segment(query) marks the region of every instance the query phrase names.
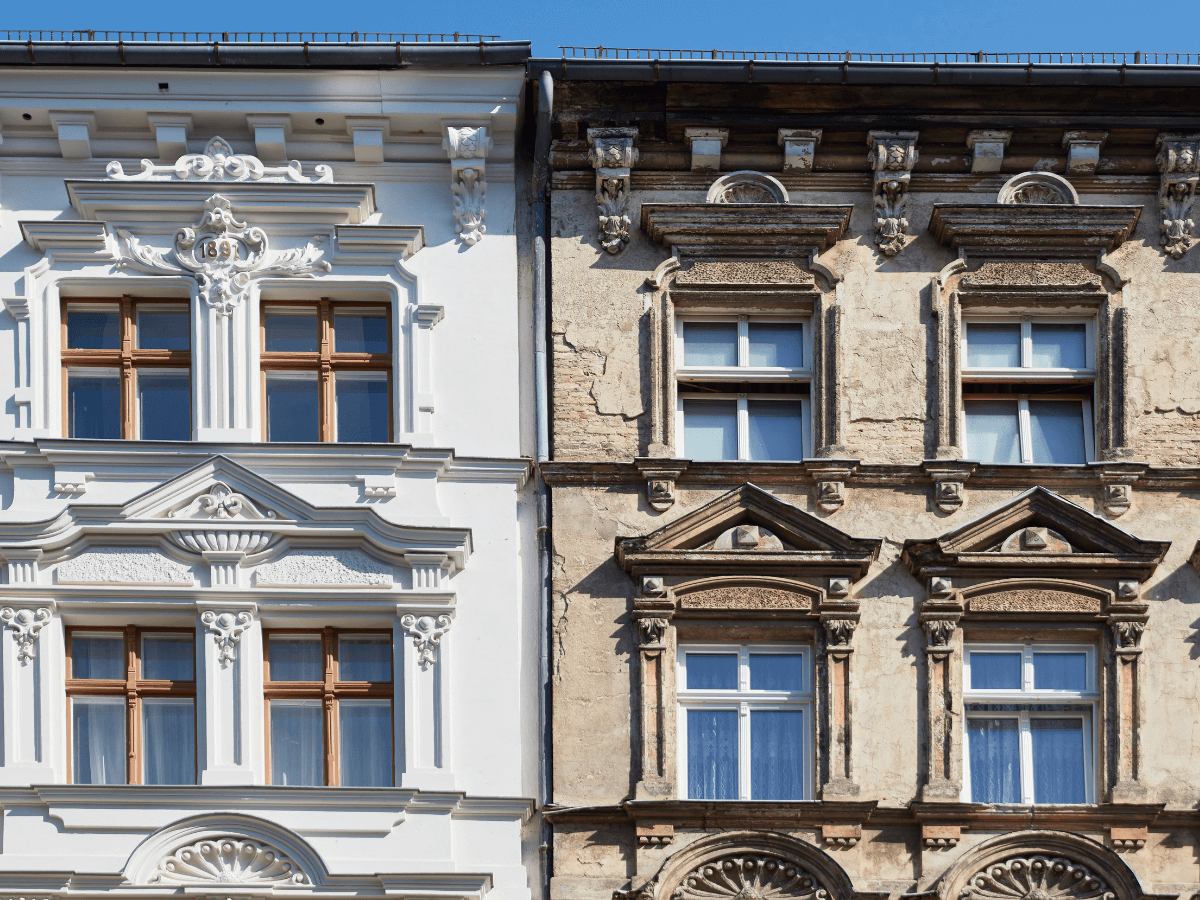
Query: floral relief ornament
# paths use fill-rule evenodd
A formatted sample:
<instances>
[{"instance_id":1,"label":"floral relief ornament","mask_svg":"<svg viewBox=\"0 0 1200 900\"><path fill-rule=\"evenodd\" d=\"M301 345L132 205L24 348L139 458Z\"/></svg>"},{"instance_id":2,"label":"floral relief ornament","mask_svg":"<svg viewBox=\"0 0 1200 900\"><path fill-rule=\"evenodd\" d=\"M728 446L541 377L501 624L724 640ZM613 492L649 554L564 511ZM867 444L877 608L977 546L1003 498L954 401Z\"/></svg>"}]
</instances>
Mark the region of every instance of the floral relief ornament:
<instances>
[{"instance_id":1,"label":"floral relief ornament","mask_svg":"<svg viewBox=\"0 0 1200 900\"><path fill-rule=\"evenodd\" d=\"M418 662L423 671L435 662L435 655L442 636L451 628L452 620L449 615L429 616L418 616L407 614L401 618L401 624L413 639L413 644L418 652Z\"/></svg>"},{"instance_id":2,"label":"floral relief ornament","mask_svg":"<svg viewBox=\"0 0 1200 900\"><path fill-rule=\"evenodd\" d=\"M52 615L50 609L45 607L34 609L17 609L6 607L0 610L0 620L15 633L13 635L18 647L17 655L21 665L26 665L36 655L35 646L41 629L51 621Z\"/></svg>"},{"instance_id":3,"label":"floral relief ornament","mask_svg":"<svg viewBox=\"0 0 1200 900\"><path fill-rule=\"evenodd\" d=\"M254 619L249 611L236 612L218 612L210 610L204 612L200 619L213 635L214 642L218 649L218 658L222 668L227 668L236 658L236 648L242 633L252 625Z\"/></svg>"},{"instance_id":4,"label":"floral relief ornament","mask_svg":"<svg viewBox=\"0 0 1200 900\"><path fill-rule=\"evenodd\" d=\"M485 219L486 213L484 205L487 185L485 180L486 158L493 144L486 126L476 127L447 127L443 145L451 160L452 172L451 182L457 233L465 245L472 246L481 240L486 231Z\"/></svg>"},{"instance_id":5,"label":"floral relief ornament","mask_svg":"<svg viewBox=\"0 0 1200 900\"><path fill-rule=\"evenodd\" d=\"M205 202L203 214L195 227L183 227L176 233L174 249L164 251L146 246L126 231L118 231L122 244L117 266L158 275L186 275L195 279L199 285L201 298L221 316L230 316L245 298L247 289L252 279L268 275L305 276L318 271L330 271L330 264L319 259L323 237L318 236L301 248L271 254L267 235L263 229L235 220L230 200L220 194L214 194Z\"/></svg>"},{"instance_id":6,"label":"floral relief ornament","mask_svg":"<svg viewBox=\"0 0 1200 900\"><path fill-rule=\"evenodd\" d=\"M303 175L299 161L291 161L285 166L265 166L256 156L235 154L229 144L218 136L211 138L202 154L185 154L170 165L159 165L147 159L141 160L141 169L138 173L126 175L119 160L110 162L106 168L107 176L114 181L162 181L179 180L236 182L243 181L310 183L333 183L333 172L329 165L315 165L316 180Z\"/></svg>"},{"instance_id":7,"label":"floral relief ornament","mask_svg":"<svg viewBox=\"0 0 1200 900\"><path fill-rule=\"evenodd\" d=\"M1200 175L1200 135L1160 137L1160 150L1156 160L1160 168L1161 178L1159 198L1162 221L1160 243L1169 255L1178 260L1196 241L1192 233L1193 226L1192 208Z\"/></svg>"},{"instance_id":8,"label":"floral relief ornament","mask_svg":"<svg viewBox=\"0 0 1200 900\"><path fill-rule=\"evenodd\" d=\"M991 865L971 878L960 894L960 900L1071 900L1116 900L1116 896L1105 881L1085 867L1063 857L1031 856L1011 859Z\"/></svg>"}]
</instances>

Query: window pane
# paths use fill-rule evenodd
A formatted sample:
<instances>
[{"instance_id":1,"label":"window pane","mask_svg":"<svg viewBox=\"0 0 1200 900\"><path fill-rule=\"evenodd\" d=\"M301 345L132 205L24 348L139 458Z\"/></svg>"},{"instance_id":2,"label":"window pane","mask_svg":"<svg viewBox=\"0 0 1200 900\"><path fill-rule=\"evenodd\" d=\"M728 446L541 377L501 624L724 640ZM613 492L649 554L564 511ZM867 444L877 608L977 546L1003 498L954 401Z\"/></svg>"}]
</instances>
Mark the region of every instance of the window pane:
<instances>
[{"instance_id":1,"label":"window pane","mask_svg":"<svg viewBox=\"0 0 1200 900\"><path fill-rule=\"evenodd\" d=\"M321 701L288 701L272 700L270 706L272 783L279 785L323 785L323 742Z\"/></svg>"},{"instance_id":2,"label":"window pane","mask_svg":"<svg viewBox=\"0 0 1200 900\"><path fill-rule=\"evenodd\" d=\"M195 784L195 719L192 698L143 699L144 744L143 748L144 784Z\"/></svg>"},{"instance_id":3,"label":"window pane","mask_svg":"<svg viewBox=\"0 0 1200 900\"><path fill-rule=\"evenodd\" d=\"M738 799L738 712L734 710L691 709L687 711L688 797L692 799Z\"/></svg>"},{"instance_id":4,"label":"window pane","mask_svg":"<svg viewBox=\"0 0 1200 900\"><path fill-rule=\"evenodd\" d=\"M392 641L386 637L353 636L339 638L339 681L391 682L392 677Z\"/></svg>"},{"instance_id":5,"label":"window pane","mask_svg":"<svg viewBox=\"0 0 1200 900\"><path fill-rule=\"evenodd\" d=\"M314 442L319 439L318 420L318 388L316 376L306 377L284 377L268 374L266 381L268 426L268 441Z\"/></svg>"},{"instance_id":6,"label":"window pane","mask_svg":"<svg viewBox=\"0 0 1200 900\"><path fill-rule=\"evenodd\" d=\"M691 690L738 690L738 655L730 653L722 654L686 653L686 689Z\"/></svg>"},{"instance_id":7,"label":"window pane","mask_svg":"<svg viewBox=\"0 0 1200 900\"><path fill-rule=\"evenodd\" d=\"M339 373L335 379L337 431L337 441L342 442L370 442L383 443L389 441L388 386L386 372L348 375Z\"/></svg>"},{"instance_id":8,"label":"window pane","mask_svg":"<svg viewBox=\"0 0 1200 900\"><path fill-rule=\"evenodd\" d=\"M72 677L78 679L125 679L124 639L119 635L87 635L76 632L71 637Z\"/></svg>"},{"instance_id":9,"label":"window pane","mask_svg":"<svg viewBox=\"0 0 1200 900\"><path fill-rule=\"evenodd\" d=\"M1087 657L1085 653L1071 652L1034 652L1033 657L1035 690L1057 690L1085 692L1089 689L1087 681Z\"/></svg>"},{"instance_id":10,"label":"window pane","mask_svg":"<svg viewBox=\"0 0 1200 900\"><path fill-rule=\"evenodd\" d=\"M1082 403L1075 401L1029 400L1029 406L1033 462L1048 464L1081 464L1087 462L1086 454Z\"/></svg>"},{"instance_id":11,"label":"window pane","mask_svg":"<svg viewBox=\"0 0 1200 900\"><path fill-rule=\"evenodd\" d=\"M123 698L72 698L72 731L74 784L126 784L126 770L125 702Z\"/></svg>"},{"instance_id":12,"label":"window pane","mask_svg":"<svg viewBox=\"0 0 1200 900\"><path fill-rule=\"evenodd\" d=\"M1032 366L1040 368L1069 368L1082 369L1086 367L1086 326L1082 324L1032 324Z\"/></svg>"},{"instance_id":13,"label":"window pane","mask_svg":"<svg viewBox=\"0 0 1200 900\"><path fill-rule=\"evenodd\" d=\"M270 681L321 681L323 677L322 643L319 637L294 639L271 635L269 639L269 665Z\"/></svg>"},{"instance_id":14,"label":"window pane","mask_svg":"<svg viewBox=\"0 0 1200 900\"><path fill-rule=\"evenodd\" d=\"M988 463L1020 463L1018 420L1018 405L1016 401L1000 400L971 400L964 403L966 426L966 458Z\"/></svg>"},{"instance_id":15,"label":"window pane","mask_svg":"<svg viewBox=\"0 0 1200 900\"><path fill-rule=\"evenodd\" d=\"M748 325L749 341L749 365L756 367L778 367L799 368L803 367L802 334L802 325L751 323Z\"/></svg>"},{"instance_id":16,"label":"window pane","mask_svg":"<svg viewBox=\"0 0 1200 900\"><path fill-rule=\"evenodd\" d=\"M749 447L751 460L798 460L803 459L801 403L782 401L748 400L749 422Z\"/></svg>"},{"instance_id":17,"label":"window pane","mask_svg":"<svg viewBox=\"0 0 1200 900\"><path fill-rule=\"evenodd\" d=\"M265 315L265 350L269 352L317 352L319 348L318 317L315 309L310 312L298 311L268 311Z\"/></svg>"},{"instance_id":18,"label":"window pane","mask_svg":"<svg viewBox=\"0 0 1200 900\"><path fill-rule=\"evenodd\" d=\"M340 312L335 310L334 322L335 326L335 352L344 353L388 353L387 328L387 318L385 313Z\"/></svg>"},{"instance_id":19,"label":"window pane","mask_svg":"<svg viewBox=\"0 0 1200 900\"><path fill-rule=\"evenodd\" d=\"M391 702L386 700L341 700L339 706L341 784L345 786L392 786L393 780Z\"/></svg>"},{"instance_id":20,"label":"window pane","mask_svg":"<svg viewBox=\"0 0 1200 900\"><path fill-rule=\"evenodd\" d=\"M749 653L750 690L799 691L804 690L804 655L776 653L767 654Z\"/></svg>"},{"instance_id":21,"label":"window pane","mask_svg":"<svg viewBox=\"0 0 1200 900\"><path fill-rule=\"evenodd\" d=\"M120 349L120 317L117 309L94 308L85 310L78 310L68 307L67 320L67 349Z\"/></svg>"},{"instance_id":22,"label":"window pane","mask_svg":"<svg viewBox=\"0 0 1200 900\"><path fill-rule=\"evenodd\" d=\"M698 323L688 322L683 324L684 334L684 366L737 366L737 323Z\"/></svg>"},{"instance_id":23,"label":"window pane","mask_svg":"<svg viewBox=\"0 0 1200 900\"><path fill-rule=\"evenodd\" d=\"M967 721L970 757L971 801L994 803L1021 803L1020 773L1018 743L1019 723L1016 718L972 718Z\"/></svg>"},{"instance_id":24,"label":"window pane","mask_svg":"<svg viewBox=\"0 0 1200 900\"><path fill-rule=\"evenodd\" d=\"M142 678L155 680L190 681L194 680L194 644L191 635L147 635L142 638Z\"/></svg>"},{"instance_id":25,"label":"window pane","mask_svg":"<svg viewBox=\"0 0 1200 900\"><path fill-rule=\"evenodd\" d=\"M119 378L117 373L98 375L82 374L68 370L68 397L70 436L76 438L103 439L117 439L121 438L120 419L121 406L120 401Z\"/></svg>"},{"instance_id":26,"label":"window pane","mask_svg":"<svg viewBox=\"0 0 1200 900\"><path fill-rule=\"evenodd\" d=\"M737 458L736 401L691 400L684 402L684 441L686 457L697 460L733 460Z\"/></svg>"},{"instance_id":27,"label":"window pane","mask_svg":"<svg viewBox=\"0 0 1200 900\"><path fill-rule=\"evenodd\" d=\"M993 653L970 651L970 690L1021 690L1023 685L1022 672L1023 655L1019 652L1001 653Z\"/></svg>"},{"instance_id":28,"label":"window pane","mask_svg":"<svg viewBox=\"0 0 1200 900\"><path fill-rule=\"evenodd\" d=\"M750 719L751 739L751 798L761 800L804 800L803 755L804 714L803 710L751 711Z\"/></svg>"},{"instance_id":29,"label":"window pane","mask_svg":"<svg viewBox=\"0 0 1200 900\"><path fill-rule=\"evenodd\" d=\"M189 316L185 307L175 311L139 311L137 318L137 330L138 346L143 349L186 350L190 349L190 327Z\"/></svg>"},{"instance_id":30,"label":"window pane","mask_svg":"<svg viewBox=\"0 0 1200 900\"><path fill-rule=\"evenodd\" d=\"M1020 366L1020 351L1021 329L1019 324L999 324L967 323L967 366L982 368L1011 368Z\"/></svg>"},{"instance_id":31,"label":"window pane","mask_svg":"<svg viewBox=\"0 0 1200 900\"><path fill-rule=\"evenodd\" d=\"M185 441L191 439L190 370L179 369L168 371L139 371L137 375L138 402L140 417L140 435L143 440L168 440Z\"/></svg>"},{"instance_id":32,"label":"window pane","mask_svg":"<svg viewBox=\"0 0 1200 900\"><path fill-rule=\"evenodd\" d=\"M1084 763L1084 726L1081 718L1035 718L1030 719L1033 763L1034 803L1086 803Z\"/></svg>"}]
</instances>

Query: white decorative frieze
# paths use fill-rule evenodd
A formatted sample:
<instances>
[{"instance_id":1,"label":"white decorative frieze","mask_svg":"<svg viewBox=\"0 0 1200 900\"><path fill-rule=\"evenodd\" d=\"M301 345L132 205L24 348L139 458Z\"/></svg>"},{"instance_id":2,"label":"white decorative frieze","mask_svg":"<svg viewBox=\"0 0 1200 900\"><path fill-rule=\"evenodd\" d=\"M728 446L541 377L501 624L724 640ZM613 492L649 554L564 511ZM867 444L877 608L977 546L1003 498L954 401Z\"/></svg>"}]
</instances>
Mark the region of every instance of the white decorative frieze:
<instances>
[{"instance_id":1,"label":"white decorative frieze","mask_svg":"<svg viewBox=\"0 0 1200 900\"><path fill-rule=\"evenodd\" d=\"M1160 243L1168 254L1177 260L1196 242L1192 232L1195 223L1191 217L1197 184L1200 180L1200 135L1163 135L1157 138L1159 149L1157 160L1161 175L1159 201L1162 220Z\"/></svg>"},{"instance_id":2,"label":"white decorative frieze","mask_svg":"<svg viewBox=\"0 0 1200 900\"><path fill-rule=\"evenodd\" d=\"M41 629L51 621L52 615L50 608L42 607L34 609L6 607L0 610L0 620L11 630L18 647L17 655L21 665L26 665L36 655L36 643Z\"/></svg>"},{"instance_id":3,"label":"white decorative frieze","mask_svg":"<svg viewBox=\"0 0 1200 900\"><path fill-rule=\"evenodd\" d=\"M485 232L486 158L493 144L487 133L487 127L458 127L446 126L443 146L450 158L452 169L451 183L454 202L454 213L456 221L456 231L465 245L471 246L480 241Z\"/></svg>"},{"instance_id":4,"label":"white decorative frieze","mask_svg":"<svg viewBox=\"0 0 1200 900\"><path fill-rule=\"evenodd\" d=\"M240 612L207 610L201 614L201 620L211 634L218 651L218 659L223 669L236 660L236 648L242 633L253 624L253 614L244 610Z\"/></svg>"},{"instance_id":5,"label":"white decorative frieze","mask_svg":"<svg viewBox=\"0 0 1200 900\"><path fill-rule=\"evenodd\" d=\"M589 159L596 171L596 198L598 210L599 239L602 247L611 254L618 254L628 244L631 222L628 212L631 167L636 164L639 154L636 147L637 127L614 127L610 128L589 128L587 134L590 145Z\"/></svg>"},{"instance_id":6,"label":"white decorative frieze","mask_svg":"<svg viewBox=\"0 0 1200 900\"><path fill-rule=\"evenodd\" d=\"M192 585L194 581L192 569L169 558L159 551L137 548L102 548L86 551L73 559L65 560L56 567L57 583Z\"/></svg>"},{"instance_id":7,"label":"white decorative frieze","mask_svg":"<svg viewBox=\"0 0 1200 900\"><path fill-rule=\"evenodd\" d=\"M418 663L422 669L426 669L435 662L436 651L442 637L450 628L453 621L449 615L430 616L417 616L408 613L401 618L401 624L413 639L413 643L418 653Z\"/></svg>"},{"instance_id":8,"label":"white decorative frieze","mask_svg":"<svg viewBox=\"0 0 1200 900\"><path fill-rule=\"evenodd\" d=\"M276 848L259 841L241 840L232 837L199 841L177 850L160 861L149 881L153 884L227 885L309 885L311 880L288 855Z\"/></svg>"},{"instance_id":9,"label":"white decorative frieze","mask_svg":"<svg viewBox=\"0 0 1200 900\"><path fill-rule=\"evenodd\" d=\"M918 156L916 146L918 132L896 132L870 131L867 138L869 149L868 162L874 174L875 240L884 254L890 257L900 252L911 238L906 235L908 221L906 217L909 181Z\"/></svg>"},{"instance_id":10,"label":"white decorative frieze","mask_svg":"<svg viewBox=\"0 0 1200 900\"><path fill-rule=\"evenodd\" d=\"M324 236L315 236L305 247L272 253L266 232L261 228L235 220L230 200L219 194L214 194L205 202L203 214L195 227L182 227L176 234L173 248L166 251L146 246L126 231L117 232L121 239L117 266L156 275L183 275L194 279L199 286L201 298L221 316L230 316L243 301L252 280L264 276L302 277L331 268L329 263L319 259Z\"/></svg>"},{"instance_id":11,"label":"white decorative frieze","mask_svg":"<svg viewBox=\"0 0 1200 900\"><path fill-rule=\"evenodd\" d=\"M258 521L276 518L276 512L269 510L262 510L252 501L244 495L236 492L225 482L216 481L206 493L198 496L185 506L168 513L168 517L185 519L248 520ZM235 549L228 547L204 547L203 549Z\"/></svg>"},{"instance_id":12,"label":"white decorative frieze","mask_svg":"<svg viewBox=\"0 0 1200 900\"><path fill-rule=\"evenodd\" d=\"M295 160L281 166L266 166L256 156L235 154L229 144L219 136L211 139L202 154L186 154L178 158L174 164L159 165L150 160L142 159L140 172L126 175L119 160L110 162L106 168L107 176L114 181L151 181L252 182L333 183L332 168L327 165L315 165L316 179L303 176L301 164Z\"/></svg>"},{"instance_id":13,"label":"white decorative frieze","mask_svg":"<svg viewBox=\"0 0 1200 900\"><path fill-rule=\"evenodd\" d=\"M296 550L276 561L259 566L255 574L255 583L259 586L321 586L332 585L352 587L392 586L393 572L390 566L385 566L358 550Z\"/></svg>"}]
</instances>

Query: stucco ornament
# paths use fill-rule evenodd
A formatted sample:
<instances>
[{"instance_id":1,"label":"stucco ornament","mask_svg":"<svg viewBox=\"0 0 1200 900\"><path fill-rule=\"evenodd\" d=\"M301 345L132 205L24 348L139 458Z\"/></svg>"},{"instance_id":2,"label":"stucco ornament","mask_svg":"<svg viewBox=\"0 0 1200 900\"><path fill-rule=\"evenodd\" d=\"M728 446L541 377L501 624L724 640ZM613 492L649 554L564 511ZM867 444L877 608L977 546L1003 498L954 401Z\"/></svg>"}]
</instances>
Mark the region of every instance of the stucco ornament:
<instances>
[{"instance_id":1,"label":"stucco ornament","mask_svg":"<svg viewBox=\"0 0 1200 900\"><path fill-rule=\"evenodd\" d=\"M153 884L177 884L304 885L310 884L310 880L288 856L277 849L256 841L223 838L198 841L176 851L162 860L149 880Z\"/></svg>"},{"instance_id":2,"label":"stucco ornament","mask_svg":"<svg viewBox=\"0 0 1200 900\"><path fill-rule=\"evenodd\" d=\"M596 171L596 195L600 244L610 254L618 254L628 243L631 220L628 214L628 204L630 192L630 172L640 156L636 147L637 129L629 127L617 128L594 128L587 131L590 144L589 159Z\"/></svg>"},{"instance_id":3,"label":"stucco ornament","mask_svg":"<svg viewBox=\"0 0 1200 900\"><path fill-rule=\"evenodd\" d=\"M480 240L486 232L484 203L487 185L485 179L486 158L493 144L485 127L447 127L443 145L451 160L452 170L451 182L456 223L455 230L465 245L472 246Z\"/></svg>"},{"instance_id":4,"label":"stucco ornament","mask_svg":"<svg viewBox=\"0 0 1200 900\"><path fill-rule=\"evenodd\" d=\"M749 170L744 170L730 173L719 178L711 185L706 198L707 203L761 203L782 204L789 202L789 196L783 184L776 179L766 174Z\"/></svg>"},{"instance_id":5,"label":"stucco ornament","mask_svg":"<svg viewBox=\"0 0 1200 900\"><path fill-rule=\"evenodd\" d=\"M991 865L971 878L960 894L961 900L1056 900L1063 897L1072 900L1116 900L1116 895L1103 879L1085 867L1063 857L1030 856L1015 858Z\"/></svg>"},{"instance_id":6,"label":"stucco ornament","mask_svg":"<svg viewBox=\"0 0 1200 900\"><path fill-rule=\"evenodd\" d=\"M127 231L118 231L121 241L117 266L157 275L184 275L195 279L200 289L200 297L221 316L230 316L245 298L251 281L262 276L307 276L319 271L331 271L330 263L319 259L324 236L317 236L303 247L271 254L268 239L264 229L239 222L233 215L230 199L214 193L204 204L204 210L196 227L183 227L176 233L173 249L164 251L144 245Z\"/></svg>"},{"instance_id":7,"label":"stucco ornament","mask_svg":"<svg viewBox=\"0 0 1200 900\"><path fill-rule=\"evenodd\" d=\"M207 493L199 495L186 506L168 513L168 517L186 519L255 520L276 519L276 512L269 510L261 510L255 503L245 496L236 492L227 483L216 481L209 489Z\"/></svg>"},{"instance_id":8,"label":"stucco ornament","mask_svg":"<svg viewBox=\"0 0 1200 900\"><path fill-rule=\"evenodd\" d=\"M429 616L418 616L407 614L401 618L401 624L412 637L414 646L418 652L418 663L422 669L426 669L435 662L435 653L442 637L451 628L452 620L449 615Z\"/></svg>"},{"instance_id":9,"label":"stucco ornament","mask_svg":"<svg viewBox=\"0 0 1200 900\"><path fill-rule=\"evenodd\" d=\"M736 854L707 862L690 872L672 894L672 900L774 900L778 898L798 898L818 900L828 900L828 892L822 888L812 874L794 863L774 856L755 854Z\"/></svg>"},{"instance_id":10,"label":"stucco ornament","mask_svg":"<svg viewBox=\"0 0 1200 900\"><path fill-rule=\"evenodd\" d=\"M909 222L906 217L908 189L912 171L918 156L916 146L918 132L893 132L871 131L868 135L867 142L870 149L867 160L874 173L875 241L886 256L894 256L901 251L910 239L905 235Z\"/></svg>"},{"instance_id":11,"label":"stucco ornament","mask_svg":"<svg viewBox=\"0 0 1200 900\"><path fill-rule=\"evenodd\" d=\"M141 169L138 173L126 175L119 161L111 161L105 169L109 178L118 181L167 181L178 180L240 182L249 181L305 183L333 183L332 167L318 164L315 168L318 177L314 179L303 175L301 163L293 160L283 166L265 166L256 156L235 154L228 142L218 136L211 139L201 154L186 154L178 158L174 164L161 165L147 159L141 160Z\"/></svg>"},{"instance_id":12,"label":"stucco ornament","mask_svg":"<svg viewBox=\"0 0 1200 900\"><path fill-rule=\"evenodd\" d=\"M18 647L17 654L20 665L25 665L36 656L36 643L41 629L51 621L52 615L50 609L45 607L34 609L6 607L0 610L0 620L13 631L13 635Z\"/></svg>"},{"instance_id":13,"label":"stucco ornament","mask_svg":"<svg viewBox=\"0 0 1200 900\"><path fill-rule=\"evenodd\" d=\"M218 658L222 668L227 668L236 658L236 648L242 633L253 624L253 615L247 611L219 613L209 609L202 614L201 620L211 633L218 650Z\"/></svg>"},{"instance_id":14,"label":"stucco ornament","mask_svg":"<svg viewBox=\"0 0 1200 900\"><path fill-rule=\"evenodd\" d=\"M1197 183L1200 179L1200 135L1160 135L1157 161L1161 175L1159 198L1162 220L1160 241L1169 255L1178 260L1196 241L1192 234L1194 222L1191 216Z\"/></svg>"},{"instance_id":15,"label":"stucco ornament","mask_svg":"<svg viewBox=\"0 0 1200 900\"><path fill-rule=\"evenodd\" d=\"M1078 205L1079 201L1078 195L1073 186L1064 178L1051 172L1027 171L1014 176L1003 185L997 196L997 203L1010 205L1043 204L1060 205Z\"/></svg>"}]
</instances>

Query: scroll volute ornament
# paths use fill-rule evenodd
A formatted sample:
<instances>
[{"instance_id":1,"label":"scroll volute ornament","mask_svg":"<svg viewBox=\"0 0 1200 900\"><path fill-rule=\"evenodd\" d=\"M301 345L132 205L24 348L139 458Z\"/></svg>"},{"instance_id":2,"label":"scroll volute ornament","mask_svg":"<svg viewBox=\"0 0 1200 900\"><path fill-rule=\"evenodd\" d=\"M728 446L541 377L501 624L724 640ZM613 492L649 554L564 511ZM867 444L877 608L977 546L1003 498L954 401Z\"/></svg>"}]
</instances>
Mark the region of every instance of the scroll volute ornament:
<instances>
[{"instance_id":1,"label":"scroll volute ornament","mask_svg":"<svg viewBox=\"0 0 1200 900\"><path fill-rule=\"evenodd\" d=\"M1159 198L1161 217L1161 230L1160 243L1169 255L1178 260L1196 242L1192 232L1195 223L1191 217L1197 184L1200 180L1200 135L1177 135L1163 134L1158 137L1159 154L1156 159L1161 175Z\"/></svg>"},{"instance_id":2,"label":"scroll volute ornament","mask_svg":"<svg viewBox=\"0 0 1200 900\"><path fill-rule=\"evenodd\" d=\"M596 198L598 209L599 242L609 254L619 254L628 243L631 221L628 212L631 168L637 163L639 153L635 145L638 133L636 127L616 127L612 128L591 128L586 131L590 145L588 157L596 171Z\"/></svg>"},{"instance_id":3,"label":"scroll volute ornament","mask_svg":"<svg viewBox=\"0 0 1200 900\"><path fill-rule=\"evenodd\" d=\"M874 173L875 241L886 256L894 256L902 250L909 239L905 234L909 222L906 217L908 188L912 171L918 156L916 146L918 132L893 132L870 131L866 140L870 150L867 160Z\"/></svg>"}]
</instances>

